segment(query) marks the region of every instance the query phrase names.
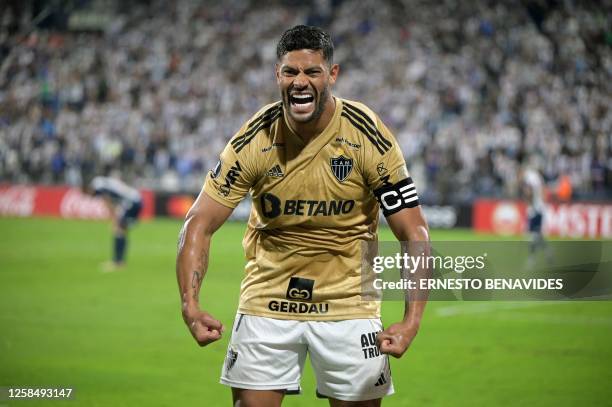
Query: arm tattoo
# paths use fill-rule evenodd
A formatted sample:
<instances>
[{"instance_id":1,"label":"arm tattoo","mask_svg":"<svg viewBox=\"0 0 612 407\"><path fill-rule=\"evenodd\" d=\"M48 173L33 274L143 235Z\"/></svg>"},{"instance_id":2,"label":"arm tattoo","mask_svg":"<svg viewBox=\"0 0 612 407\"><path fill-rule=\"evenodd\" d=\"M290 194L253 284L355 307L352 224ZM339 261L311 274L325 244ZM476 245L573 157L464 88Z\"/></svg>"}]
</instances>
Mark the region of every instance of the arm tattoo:
<instances>
[{"instance_id":1,"label":"arm tattoo","mask_svg":"<svg viewBox=\"0 0 612 407\"><path fill-rule=\"evenodd\" d=\"M197 300L197 298L203 278L203 272L207 271L208 263L208 250L204 249L201 253L200 261L201 261L199 267L201 271L193 271L192 278L193 298Z\"/></svg>"},{"instance_id":2,"label":"arm tattoo","mask_svg":"<svg viewBox=\"0 0 612 407\"><path fill-rule=\"evenodd\" d=\"M197 298L199 291L202 279L202 272L200 271L193 271L192 276L192 278L193 298L197 300Z\"/></svg>"}]
</instances>

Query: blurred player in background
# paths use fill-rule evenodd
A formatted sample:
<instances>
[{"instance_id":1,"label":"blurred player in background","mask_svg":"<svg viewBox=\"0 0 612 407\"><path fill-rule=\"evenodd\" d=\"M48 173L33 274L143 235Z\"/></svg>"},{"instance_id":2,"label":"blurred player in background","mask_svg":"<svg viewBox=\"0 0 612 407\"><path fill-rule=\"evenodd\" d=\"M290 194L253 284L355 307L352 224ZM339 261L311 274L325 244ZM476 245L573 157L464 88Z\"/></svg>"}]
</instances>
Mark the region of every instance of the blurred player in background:
<instances>
[{"instance_id":1,"label":"blurred player in background","mask_svg":"<svg viewBox=\"0 0 612 407\"><path fill-rule=\"evenodd\" d=\"M530 253L528 261L530 265L534 264L536 252L541 249L544 249L549 261L550 259L550 253L543 235L542 230L544 218L544 206L545 188L544 181L535 164L531 163L523 167L521 177L521 185L522 193L527 203L528 230L530 237Z\"/></svg>"},{"instance_id":2,"label":"blurred player in background","mask_svg":"<svg viewBox=\"0 0 612 407\"><path fill-rule=\"evenodd\" d=\"M85 192L89 194L103 199L112 218L113 226L113 255L112 262L103 263L103 271L112 271L120 269L124 266L126 257L128 228L137 221L139 215L142 208L142 198L140 192L117 178L99 176L93 178L90 183L85 185Z\"/></svg>"},{"instance_id":3,"label":"blurred player in background","mask_svg":"<svg viewBox=\"0 0 612 407\"><path fill-rule=\"evenodd\" d=\"M428 242L428 228L419 204L417 193L396 140L377 115L363 104L334 97L330 91L338 76L339 66L333 63L333 44L328 34L316 27L297 26L284 33L277 47L276 77L282 100L264 107L242 126L223 151L218 164L207 176L202 191L188 214L179 239L177 271L184 320L197 342L203 346L220 339L224 329L222 323L199 307L199 290L208 266L210 241L213 234L226 220L241 200L250 192L253 198L252 211L243 243L247 260L238 309L220 382L231 387L235 406L279 406L285 394L299 393L302 368L308 353L316 374L318 395L327 398L332 406L379 406L382 397L393 393L388 354L400 358L417 334L425 305L424 298L407 301L404 319L384 329L380 318L380 301L362 299L362 242L376 243L380 208L399 241Z\"/></svg>"}]
</instances>

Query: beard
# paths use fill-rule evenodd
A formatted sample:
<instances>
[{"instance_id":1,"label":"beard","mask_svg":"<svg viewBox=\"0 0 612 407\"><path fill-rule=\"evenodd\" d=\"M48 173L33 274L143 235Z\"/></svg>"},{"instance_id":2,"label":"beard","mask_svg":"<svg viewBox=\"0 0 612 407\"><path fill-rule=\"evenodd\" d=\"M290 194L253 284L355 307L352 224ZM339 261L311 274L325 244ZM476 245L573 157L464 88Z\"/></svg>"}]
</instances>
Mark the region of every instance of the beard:
<instances>
[{"instance_id":1,"label":"beard","mask_svg":"<svg viewBox=\"0 0 612 407\"><path fill-rule=\"evenodd\" d=\"M329 87L330 86L326 85L319 96L318 103L317 103L314 111L308 121L315 121L319 119L324 111L328 100L329 98Z\"/></svg>"}]
</instances>

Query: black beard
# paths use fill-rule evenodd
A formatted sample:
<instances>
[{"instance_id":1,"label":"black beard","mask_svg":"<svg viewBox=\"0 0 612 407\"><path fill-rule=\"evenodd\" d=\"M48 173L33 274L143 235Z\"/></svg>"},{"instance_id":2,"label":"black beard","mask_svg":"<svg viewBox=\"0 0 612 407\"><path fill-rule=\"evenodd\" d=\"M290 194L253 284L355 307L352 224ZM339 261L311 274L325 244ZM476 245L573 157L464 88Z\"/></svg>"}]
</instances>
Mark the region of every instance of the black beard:
<instances>
[{"instance_id":1,"label":"black beard","mask_svg":"<svg viewBox=\"0 0 612 407\"><path fill-rule=\"evenodd\" d=\"M315 121L319 119L324 111L327 101L329 93L329 89L326 85L320 95L319 100L315 109L309 121Z\"/></svg>"}]
</instances>

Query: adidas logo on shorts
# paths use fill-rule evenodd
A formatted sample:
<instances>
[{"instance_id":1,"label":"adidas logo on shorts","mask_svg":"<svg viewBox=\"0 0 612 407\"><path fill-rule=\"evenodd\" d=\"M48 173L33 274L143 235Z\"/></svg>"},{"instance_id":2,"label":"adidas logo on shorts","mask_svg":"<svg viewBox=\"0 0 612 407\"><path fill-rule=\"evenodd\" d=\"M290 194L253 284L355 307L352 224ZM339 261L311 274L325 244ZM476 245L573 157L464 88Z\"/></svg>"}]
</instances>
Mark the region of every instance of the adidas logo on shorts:
<instances>
[{"instance_id":1,"label":"adidas logo on shorts","mask_svg":"<svg viewBox=\"0 0 612 407\"><path fill-rule=\"evenodd\" d=\"M375 386L379 386L383 385L387 383L387 380L384 375L384 371L380 376L378 380L375 384Z\"/></svg>"}]
</instances>

